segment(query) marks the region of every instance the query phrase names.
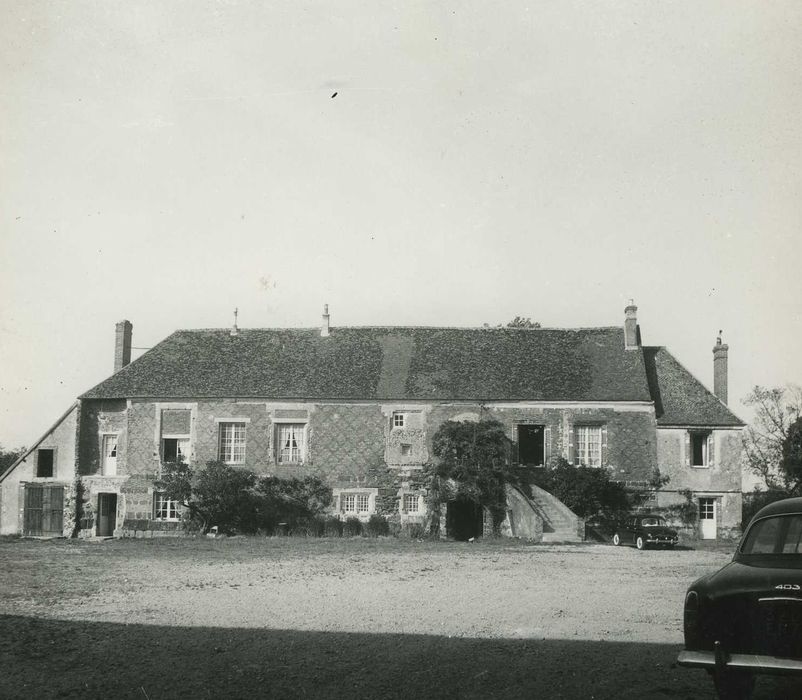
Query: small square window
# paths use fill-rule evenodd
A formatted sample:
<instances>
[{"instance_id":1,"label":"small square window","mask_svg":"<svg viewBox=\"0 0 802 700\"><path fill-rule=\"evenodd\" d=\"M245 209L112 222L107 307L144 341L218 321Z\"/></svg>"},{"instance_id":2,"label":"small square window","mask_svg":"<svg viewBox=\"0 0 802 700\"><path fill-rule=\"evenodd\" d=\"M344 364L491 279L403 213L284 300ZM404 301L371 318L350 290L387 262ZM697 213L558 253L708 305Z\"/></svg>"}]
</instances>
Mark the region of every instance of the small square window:
<instances>
[{"instance_id":1,"label":"small square window","mask_svg":"<svg viewBox=\"0 0 802 700\"><path fill-rule=\"evenodd\" d=\"M405 427L406 421L406 413L396 412L393 415L393 428L401 428Z\"/></svg>"},{"instance_id":2,"label":"small square window","mask_svg":"<svg viewBox=\"0 0 802 700\"><path fill-rule=\"evenodd\" d=\"M54 475L54 450L42 448L37 450L36 472L36 476L40 478L52 478Z\"/></svg>"},{"instance_id":3,"label":"small square window","mask_svg":"<svg viewBox=\"0 0 802 700\"><path fill-rule=\"evenodd\" d=\"M161 521L175 521L179 520L178 501L170 499L163 493L154 493L154 519Z\"/></svg>"},{"instance_id":4,"label":"small square window","mask_svg":"<svg viewBox=\"0 0 802 700\"><path fill-rule=\"evenodd\" d=\"M416 494L410 494L406 493L408 494L403 494L403 501L402 505L404 513L415 513L419 512L419 496Z\"/></svg>"},{"instance_id":5,"label":"small square window","mask_svg":"<svg viewBox=\"0 0 802 700\"><path fill-rule=\"evenodd\" d=\"M412 452L412 445L410 444L402 443L400 447L401 453L401 455L407 457L407 456L411 456Z\"/></svg>"}]
</instances>

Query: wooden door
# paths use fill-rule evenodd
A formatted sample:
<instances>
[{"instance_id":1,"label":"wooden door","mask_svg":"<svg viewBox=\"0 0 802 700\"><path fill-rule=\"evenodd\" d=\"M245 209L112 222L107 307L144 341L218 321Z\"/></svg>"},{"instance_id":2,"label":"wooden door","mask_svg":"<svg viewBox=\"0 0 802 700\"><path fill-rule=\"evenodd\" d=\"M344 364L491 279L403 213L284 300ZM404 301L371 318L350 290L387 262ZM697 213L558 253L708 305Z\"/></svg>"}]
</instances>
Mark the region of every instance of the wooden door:
<instances>
[{"instance_id":1,"label":"wooden door","mask_svg":"<svg viewBox=\"0 0 802 700\"><path fill-rule=\"evenodd\" d=\"M28 536L61 536L63 531L64 486L49 486L27 485L25 491L23 533Z\"/></svg>"},{"instance_id":2,"label":"wooden door","mask_svg":"<svg viewBox=\"0 0 802 700\"><path fill-rule=\"evenodd\" d=\"M100 493L98 499L97 536L108 537L113 536L116 526L117 504L117 494L109 493Z\"/></svg>"},{"instance_id":3,"label":"wooden door","mask_svg":"<svg viewBox=\"0 0 802 700\"><path fill-rule=\"evenodd\" d=\"M699 512L700 534L701 539L717 539L717 511L715 498L699 498Z\"/></svg>"}]
</instances>

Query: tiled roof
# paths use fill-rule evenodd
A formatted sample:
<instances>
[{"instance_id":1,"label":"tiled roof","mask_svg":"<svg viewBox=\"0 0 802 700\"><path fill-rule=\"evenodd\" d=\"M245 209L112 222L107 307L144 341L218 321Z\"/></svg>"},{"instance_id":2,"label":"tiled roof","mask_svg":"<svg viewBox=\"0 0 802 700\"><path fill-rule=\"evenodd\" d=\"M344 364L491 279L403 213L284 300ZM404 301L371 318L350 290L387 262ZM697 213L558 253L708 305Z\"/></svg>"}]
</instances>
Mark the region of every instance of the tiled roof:
<instances>
[{"instance_id":1,"label":"tiled roof","mask_svg":"<svg viewBox=\"0 0 802 700\"><path fill-rule=\"evenodd\" d=\"M643 350L649 384L655 405L655 411L658 425L693 426L740 426L745 425L718 398L707 389L663 347L646 346Z\"/></svg>"},{"instance_id":2,"label":"tiled roof","mask_svg":"<svg viewBox=\"0 0 802 700\"><path fill-rule=\"evenodd\" d=\"M178 331L80 398L196 398L210 397L284 399L314 399L635 401L651 401L642 352L625 350L623 328L559 329L368 327L364 328L332 328L329 337L321 337L318 329L243 329L234 337L227 329Z\"/></svg>"}]
</instances>

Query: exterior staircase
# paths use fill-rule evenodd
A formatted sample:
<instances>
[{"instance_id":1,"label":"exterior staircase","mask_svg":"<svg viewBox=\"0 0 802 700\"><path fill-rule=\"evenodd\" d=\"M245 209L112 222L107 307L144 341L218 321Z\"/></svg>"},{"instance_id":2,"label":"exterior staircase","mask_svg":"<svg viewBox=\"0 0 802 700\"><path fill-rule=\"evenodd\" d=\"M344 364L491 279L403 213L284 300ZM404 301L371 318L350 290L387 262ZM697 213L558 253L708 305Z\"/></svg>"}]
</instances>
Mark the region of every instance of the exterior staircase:
<instances>
[{"instance_id":1,"label":"exterior staircase","mask_svg":"<svg viewBox=\"0 0 802 700\"><path fill-rule=\"evenodd\" d=\"M584 520L580 518L559 500L551 494L535 485L530 485L531 493L528 499L532 507L543 522L543 529L542 542L579 542L584 541L585 525Z\"/></svg>"}]
</instances>

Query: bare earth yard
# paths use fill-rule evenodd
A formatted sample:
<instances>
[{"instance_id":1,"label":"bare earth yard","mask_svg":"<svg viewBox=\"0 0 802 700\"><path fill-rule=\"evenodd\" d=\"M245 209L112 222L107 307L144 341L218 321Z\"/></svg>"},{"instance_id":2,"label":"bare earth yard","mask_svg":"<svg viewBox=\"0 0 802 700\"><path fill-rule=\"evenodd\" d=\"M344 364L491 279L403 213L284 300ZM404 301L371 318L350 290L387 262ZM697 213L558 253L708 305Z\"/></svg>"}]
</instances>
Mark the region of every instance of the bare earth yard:
<instances>
[{"instance_id":1,"label":"bare earth yard","mask_svg":"<svg viewBox=\"0 0 802 700\"><path fill-rule=\"evenodd\" d=\"M712 698L712 684L704 672L680 669L673 664L682 645L681 618L684 591L691 580L724 564L731 557L726 550L639 551L602 545L527 545L513 542L451 543L356 539L126 540L101 542L0 540L0 698L243 698L260 697L427 698ZM760 679L755 698L802 698L802 684L794 680Z\"/></svg>"}]
</instances>

